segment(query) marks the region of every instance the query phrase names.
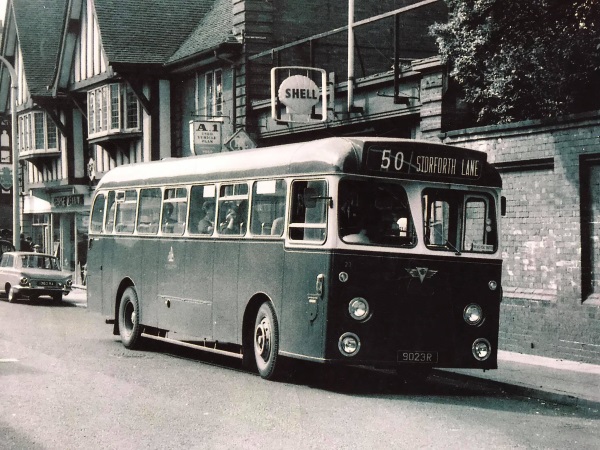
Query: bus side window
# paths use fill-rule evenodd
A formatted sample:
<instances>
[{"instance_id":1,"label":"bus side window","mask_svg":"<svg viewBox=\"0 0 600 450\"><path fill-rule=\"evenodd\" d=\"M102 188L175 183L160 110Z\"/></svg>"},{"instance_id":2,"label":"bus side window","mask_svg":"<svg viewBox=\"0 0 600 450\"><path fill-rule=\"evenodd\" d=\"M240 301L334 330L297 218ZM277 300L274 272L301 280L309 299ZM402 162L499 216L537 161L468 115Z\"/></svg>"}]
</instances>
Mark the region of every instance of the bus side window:
<instances>
[{"instance_id":1,"label":"bus side window","mask_svg":"<svg viewBox=\"0 0 600 450\"><path fill-rule=\"evenodd\" d=\"M264 180L255 182L253 186L251 217L251 230L253 235L283 236L283 223L285 212L286 185L284 180Z\"/></svg>"},{"instance_id":2,"label":"bus side window","mask_svg":"<svg viewBox=\"0 0 600 450\"><path fill-rule=\"evenodd\" d=\"M107 202L107 210L108 210L105 221L105 233L112 233L114 228L115 203L115 191L110 191L108 195Z\"/></svg>"},{"instance_id":3,"label":"bus side window","mask_svg":"<svg viewBox=\"0 0 600 450\"><path fill-rule=\"evenodd\" d=\"M198 186L192 186L190 193L190 211L188 228L190 234L212 235L215 228L215 198L216 190L214 185L200 185Z\"/></svg>"},{"instance_id":4,"label":"bus side window","mask_svg":"<svg viewBox=\"0 0 600 450\"><path fill-rule=\"evenodd\" d=\"M218 233L224 235L244 235L246 230L248 219L248 185L245 183L240 183L236 184L229 184L220 186L220 195L218 207Z\"/></svg>"},{"instance_id":5,"label":"bus side window","mask_svg":"<svg viewBox=\"0 0 600 450\"><path fill-rule=\"evenodd\" d=\"M159 228L159 224L161 196L161 190L158 188L151 188L149 189L142 189L140 192L139 207L137 225L137 231L141 234L156 234Z\"/></svg>"},{"instance_id":6,"label":"bus side window","mask_svg":"<svg viewBox=\"0 0 600 450\"><path fill-rule=\"evenodd\" d=\"M105 204L106 198L104 193L99 193L95 198L91 216L90 225L90 232L98 233L102 232L102 227L104 219Z\"/></svg>"},{"instance_id":7,"label":"bus side window","mask_svg":"<svg viewBox=\"0 0 600 450\"><path fill-rule=\"evenodd\" d=\"M136 209L137 207L137 191L133 190L128 190L123 193L123 197L118 200L116 204L116 215L115 228L117 233L132 234L134 230Z\"/></svg>"},{"instance_id":8,"label":"bus side window","mask_svg":"<svg viewBox=\"0 0 600 450\"><path fill-rule=\"evenodd\" d=\"M313 181L296 181L292 183L292 201L290 219L290 239L317 242L324 242L326 237L327 211L329 202L327 200L327 184L325 180L317 180ZM306 204L307 199L304 197L308 191L312 196L310 204Z\"/></svg>"},{"instance_id":9,"label":"bus side window","mask_svg":"<svg viewBox=\"0 0 600 450\"><path fill-rule=\"evenodd\" d=\"M162 232L168 234L182 235L185 229L187 214L187 188L167 188L164 192L164 197L162 217Z\"/></svg>"}]
</instances>

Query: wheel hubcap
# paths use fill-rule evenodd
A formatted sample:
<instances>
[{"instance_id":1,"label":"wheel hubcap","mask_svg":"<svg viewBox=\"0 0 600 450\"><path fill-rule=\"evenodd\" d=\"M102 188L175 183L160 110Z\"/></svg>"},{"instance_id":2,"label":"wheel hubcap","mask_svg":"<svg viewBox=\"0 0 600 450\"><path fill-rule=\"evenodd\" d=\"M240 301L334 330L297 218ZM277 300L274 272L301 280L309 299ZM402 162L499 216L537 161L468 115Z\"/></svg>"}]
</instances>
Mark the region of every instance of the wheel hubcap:
<instances>
[{"instance_id":1,"label":"wheel hubcap","mask_svg":"<svg viewBox=\"0 0 600 450\"><path fill-rule=\"evenodd\" d=\"M266 361L269 359L270 347L270 324L267 318L263 318L257 326L255 334L255 346L259 354L264 361Z\"/></svg>"},{"instance_id":2,"label":"wheel hubcap","mask_svg":"<svg viewBox=\"0 0 600 450\"><path fill-rule=\"evenodd\" d=\"M136 313L135 309L131 303L127 304L124 316L125 322L125 326L128 331L132 330L135 323L136 317Z\"/></svg>"}]
</instances>

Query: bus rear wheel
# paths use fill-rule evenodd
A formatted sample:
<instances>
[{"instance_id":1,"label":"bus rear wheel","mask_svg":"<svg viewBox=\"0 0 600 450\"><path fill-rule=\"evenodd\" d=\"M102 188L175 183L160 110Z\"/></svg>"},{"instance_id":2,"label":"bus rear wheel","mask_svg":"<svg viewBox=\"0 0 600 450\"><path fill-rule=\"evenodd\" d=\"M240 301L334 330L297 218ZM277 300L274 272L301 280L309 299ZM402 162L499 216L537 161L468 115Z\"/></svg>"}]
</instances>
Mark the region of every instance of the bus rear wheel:
<instances>
[{"instance_id":1,"label":"bus rear wheel","mask_svg":"<svg viewBox=\"0 0 600 450\"><path fill-rule=\"evenodd\" d=\"M265 379L274 379L276 375L279 345L279 335L278 324L272 304L269 302L264 302L258 310L255 322L253 337L253 345L256 364L261 377Z\"/></svg>"},{"instance_id":2,"label":"bus rear wheel","mask_svg":"<svg viewBox=\"0 0 600 450\"><path fill-rule=\"evenodd\" d=\"M121 298L119 309L118 323L119 325L119 332L123 345L129 349L134 349L139 347L141 335L141 327L139 321L139 302L136 290L132 287L128 287L124 292Z\"/></svg>"}]
</instances>

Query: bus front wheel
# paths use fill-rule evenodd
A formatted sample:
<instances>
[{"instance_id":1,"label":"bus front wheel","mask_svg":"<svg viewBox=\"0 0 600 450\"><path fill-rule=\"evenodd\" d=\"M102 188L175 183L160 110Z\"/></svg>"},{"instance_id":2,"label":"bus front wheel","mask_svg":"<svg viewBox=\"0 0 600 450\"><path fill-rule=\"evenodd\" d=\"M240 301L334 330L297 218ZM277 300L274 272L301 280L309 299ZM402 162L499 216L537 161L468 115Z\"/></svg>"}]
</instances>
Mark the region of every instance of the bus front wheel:
<instances>
[{"instance_id":1,"label":"bus front wheel","mask_svg":"<svg viewBox=\"0 0 600 450\"><path fill-rule=\"evenodd\" d=\"M259 308L255 322L253 338L253 343L255 359L260 376L265 379L275 379L278 355L279 343L279 331L274 309L270 302L265 302Z\"/></svg>"},{"instance_id":2,"label":"bus front wheel","mask_svg":"<svg viewBox=\"0 0 600 450\"><path fill-rule=\"evenodd\" d=\"M126 348L133 349L138 348L141 334L141 327L139 321L139 303L137 293L133 287L128 287L124 292L121 298L119 309L119 333L123 344Z\"/></svg>"}]
</instances>

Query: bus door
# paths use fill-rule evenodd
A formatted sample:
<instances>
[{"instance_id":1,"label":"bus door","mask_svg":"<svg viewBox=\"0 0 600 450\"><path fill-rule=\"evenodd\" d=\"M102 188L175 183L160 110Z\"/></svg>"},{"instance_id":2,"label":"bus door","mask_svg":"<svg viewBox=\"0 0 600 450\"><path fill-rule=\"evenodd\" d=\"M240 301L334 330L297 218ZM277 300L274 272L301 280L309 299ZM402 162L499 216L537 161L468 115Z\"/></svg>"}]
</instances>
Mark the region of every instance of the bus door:
<instances>
[{"instance_id":1,"label":"bus door","mask_svg":"<svg viewBox=\"0 0 600 450\"><path fill-rule=\"evenodd\" d=\"M264 293L273 303L279 318L285 290L283 282L284 266L284 246L283 242L287 192L286 182L282 179L272 179L253 182L249 230L253 238L245 240L240 247L240 266L238 286L238 302L239 323L243 320L242 316L250 299L257 293Z\"/></svg>"},{"instance_id":2,"label":"bus door","mask_svg":"<svg viewBox=\"0 0 600 450\"><path fill-rule=\"evenodd\" d=\"M285 300L282 306L280 330L281 351L316 358L321 358L324 352L324 341L326 324L327 298L327 279L329 272L330 252L320 247L326 241L327 217L330 202L327 192L327 184L325 180L315 180L313 181L294 181L291 188L290 225L289 223L288 238L290 244L303 244L301 248L287 248L285 256L284 293Z\"/></svg>"},{"instance_id":3,"label":"bus door","mask_svg":"<svg viewBox=\"0 0 600 450\"><path fill-rule=\"evenodd\" d=\"M94 201L90 223L90 232L88 244L87 275L86 280L87 303L90 310L97 312L102 312L103 286L102 274L103 254L103 245L105 241L101 234L103 229L104 219L104 214L106 206L106 193L99 193L96 197Z\"/></svg>"},{"instance_id":4,"label":"bus door","mask_svg":"<svg viewBox=\"0 0 600 450\"><path fill-rule=\"evenodd\" d=\"M157 327L159 310L163 304L158 301L157 284L159 277L158 264L160 251L157 236L160 226L160 217L162 193L161 188L144 188L139 191L139 206L137 218L137 232L139 237L136 254L141 262L141 270L138 279L134 280L142 304L141 309L143 324Z\"/></svg>"},{"instance_id":5,"label":"bus door","mask_svg":"<svg viewBox=\"0 0 600 450\"><path fill-rule=\"evenodd\" d=\"M184 234L187 218L187 188L182 187L164 189L161 217L161 224L157 259L158 263L157 293L158 297L158 327L165 330L192 336L197 329L198 311L191 299L184 296L184 286L189 282L185 278L186 251L187 241L180 237Z\"/></svg>"},{"instance_id":6,"label":"bus door","mask_svg":"<svg viewBox=\"0 0 600 450\"><path fill-rule=\"evenodd\" d=\"M219 250L214 256L214 266L213 279L215 288L213 292L213 336L215 340L230 342L236 342L238 335L238 285L240 278L240 246L242 242L240 238L246 234L248 226L248 184L244 183L222 184L219 190L219 199L217 207L217 232L221 239L218 244Z\"/></svg>"},{"instance_id":7,"label":"bus door","mask_svg":"<svg viewBox=\"0 0 600 450\"><path fill-rule=\"evenodd\" d=\"M112 239L107 239L103 254L103 276L107 281L104 288L104 295L108 294L106 305L110 304L109 311L116 311L117 291L123 275L123 268L128 268L127 273L133 280L138 280L141 267L138 257L140 249L136 247L137 239L132 239L135 228L135 223L138 193L136 188L122 191L116 191L115 205L114 224L107 224L107 233L109 228L115 233ZM140 307L140 321L145 320L143 313L144 309ZM112 256L121 255L116 259Z\"/></svg>"}]
</instances>

